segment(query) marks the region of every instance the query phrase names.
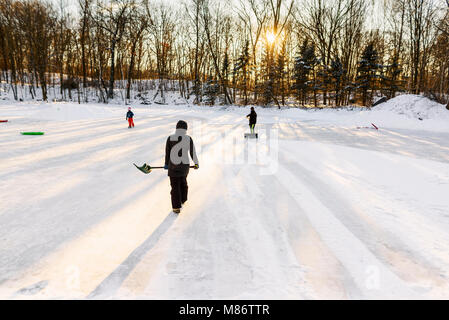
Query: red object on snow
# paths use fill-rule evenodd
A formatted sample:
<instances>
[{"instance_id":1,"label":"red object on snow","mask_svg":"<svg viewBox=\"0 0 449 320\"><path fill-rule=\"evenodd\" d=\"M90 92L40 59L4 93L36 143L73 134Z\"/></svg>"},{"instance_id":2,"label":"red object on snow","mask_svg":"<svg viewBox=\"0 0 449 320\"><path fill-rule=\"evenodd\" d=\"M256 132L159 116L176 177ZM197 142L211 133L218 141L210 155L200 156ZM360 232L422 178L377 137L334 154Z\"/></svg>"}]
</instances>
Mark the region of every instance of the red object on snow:
<instances>
[{"instance_id":1,"label":"red object on snow","mask_svg":"<svg viewBox=\"0 0 449 320\"><path fill-rule=\"evenodd\" d=\"M357 127L357 129L372 129L379 130L379 129L375 124L371 123L372 127Z\"/></svg>"},{"instance_id":2,"label":"red object on snow","mask_svg":"<svg viewBox=\"0 0 449 320\"><path fill-rule=\"evenodd\" d=\"M133 118L128 118L129 127L134 127L134 125Z\"/></svg>"},{"instance_id":3,"label":"red object on snow","mask_svg":"<svg viewBox=\"0 0 449 320\"><path fill-rule=\"evenodd\" d=\"M0 120L0 122L8 122L8 120Z\"/></svg>"}]
</instances>

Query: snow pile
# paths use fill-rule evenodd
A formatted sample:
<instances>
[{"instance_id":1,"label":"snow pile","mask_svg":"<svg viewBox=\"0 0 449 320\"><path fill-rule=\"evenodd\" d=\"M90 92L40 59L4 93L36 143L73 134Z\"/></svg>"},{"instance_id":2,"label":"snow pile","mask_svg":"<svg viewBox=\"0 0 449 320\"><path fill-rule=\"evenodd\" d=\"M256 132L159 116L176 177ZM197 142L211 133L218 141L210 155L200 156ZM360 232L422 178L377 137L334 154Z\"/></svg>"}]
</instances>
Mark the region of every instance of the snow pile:
<instances>
[{"instance_id":1,"label":"snow pile","mask_svg":"<svg viewBox=\"0 0 449 320\"><path fill-rule=\"evenodd\" d=\"M422 96L414 95L401 95L370 109L353 107L303 110L291 109L287 109L280 113L281 120L286 122L291 121L301 122L306 121L307 123L316 122L322 125L326 125L348 127L370 127L372 122L381 128L398 129L409 129L442 132L449 132L449 111L442 105L428 99Z\"/></svg>"},{"instance_id":2,"label":"snow pile","mask_svg":"<svg viewBox=\"0 0 449 320\"><path fill-rule=\"evenodd\" d=\"M445 106L436 102L432 101L425 97L417 95L401 95L392 99L373 108L373 111L385 111L403 115L409 118L421 120L429 119L440 120L449 120L449 113Z\"/></svg>"}]
</instances>

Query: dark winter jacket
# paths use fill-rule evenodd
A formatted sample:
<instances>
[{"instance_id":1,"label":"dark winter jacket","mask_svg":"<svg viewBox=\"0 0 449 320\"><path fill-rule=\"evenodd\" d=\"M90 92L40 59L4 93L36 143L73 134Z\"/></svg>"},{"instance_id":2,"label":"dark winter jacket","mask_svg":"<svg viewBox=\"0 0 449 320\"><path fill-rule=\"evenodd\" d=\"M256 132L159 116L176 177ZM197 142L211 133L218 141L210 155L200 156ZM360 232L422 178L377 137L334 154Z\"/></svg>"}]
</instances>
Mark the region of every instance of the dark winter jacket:
<instances>
[{"instance_id":1,"label":"dark winter jacket","mask_svg":"<svg viewBox=\"0 0 449 320\"><path fill-rule=\"evenodd\" d=\"M195 164L199 164L193 140L190 136L186 135L186 129L176 129L176 133L168 137L166 144L165 163L168 167L168 176L173 177L183 177L188 175L190 163L189 154Z\"/></svg>"},{"instance_id":2,"label":"dark winter jacket","mask_svg":"<svg viewBox=\"0 0 449 320\"><path fill-rule=\"evenodd\" d=\"M126 118L127 121L129 118L133 118L134 115L132 111L129 110L127 113Z\"/></svg>"},{"instance_id":3,"label":"dark winter jacket","mask_svg":"<svg viewBox=\"0 0 449 320\"><path fill-rule=\"evenodd\" d=\"M246 116L249 117L249 125L255 124L253 125L255 125L257 121L257 115L255 111L251 111L251 113Z\"/></svg>"}]
</instances>

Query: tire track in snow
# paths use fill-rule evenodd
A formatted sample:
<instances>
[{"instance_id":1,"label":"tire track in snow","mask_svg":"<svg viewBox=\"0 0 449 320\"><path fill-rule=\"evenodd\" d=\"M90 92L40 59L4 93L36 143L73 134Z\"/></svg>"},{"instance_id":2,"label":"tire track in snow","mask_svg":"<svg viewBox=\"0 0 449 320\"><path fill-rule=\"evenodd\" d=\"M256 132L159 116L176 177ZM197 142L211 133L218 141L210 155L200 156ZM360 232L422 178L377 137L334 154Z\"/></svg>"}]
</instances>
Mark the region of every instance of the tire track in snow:
<instances>
[{"instance_id":1,"label":"tire track in snow","mask_svg":"<svg viewBox=\"0 0 449 320\"><path fill-rule=\"evenodd\" d=\"M215 131L207 130L207 134L202 136L196 143L202 144L200 159L201 169L189 176L190 193L187 205L181 213L178 222L179 230L169 232L163 242L150 256L157 256L162 249L167 253L152 276L140 276L151 279L143 293L143 297L162 297L170 299L191 299L233 296L241 285L237 282L231 280L237 277L244 283L249 274L248 268L237 257L241 257L244 261L244 247L239 247L240 237L234 229L233 211L222 212L226 205L221 197L226 191L221 183L224 178L223 166L218 167L211 163L202 162L202 158L213 157L212 153L219 151L220 140L215 139ZM150 269L154 270L154 262L147 260ZM229 133L235 132L240 127L233 126ZM202 128L208 129L212 124L208 124ZM204 178L208 181L207 185L203 184Z\"/></svg>"},{"instance_id":2,"label":"tire track in snow","mask_svg":"<svg viewBox=\"0 0 449 320\"><path fill-rule=\"evenodd\" d=\"M345 269L321 239L316 231L311 224L303 210L282 184L271 176L264 176L254 173L249 181L253 181L252 185L259 187L261 191L269 201L263 203L270 211L271 215L275 215L280 225L279 234L283 234L287 238L285 248L292 252L304 273L303 280L306 283L301 284L304 297L308 299L341 299L355 297L359 297L360 293ZM270 221L264 221L268 229Z\"/></svg>"},{"instance_id":3,"label":"tire track in snow","mask_svg":"<svg viewBox=\"0 0 449 320\"><path fill-rule=\"evenodd\" d=\"M181 286L189 277L193 277L197 272L201 272L200 276L207 285L207 279L212 277L208 274L208 270L213 270L211 263L208 268L203 268L193 267L191 272L187 272L177 271L179 256L185 256L187 260L191 255L199 257L199 265L212 262L202 258L204 255L203 249L200 244L205 242L197 238L204 235L195 229L192 235L195 239L191 243L194 247L192 255L192 250L184 249L180 250L174 259L170 259L172 255L172 251L178 252L176 243L172 239L179 236L179 232L175 231L172 225L175 222L171 220L166 223L162 223L158 230L136 249L129 256L116 270L106 277L103 281L89 296L91 298L105 298L115 296L121 297L126 296L134 296L144 294L144 297L152 293L144 293L146 284L141 281L159 281L164 278L158 268L167 268L164 270L173 276L167 278L174 283L172 285L168 284L162 289L157 289L158 297L165 295L169 297L174 295L179 296L188 290L192 290L194 286L189 282L185 289ZM169 260L165 265L160 266L159 259L153 257L160 255L160 248L166 246L168 243L173 244L174 248L170 248ZM210 133L201 137L205 140L204 150L210 150L218 141L209 139L212 134ZM184 247L188 241L189 237L183 236L181 243ZM185 220L185 212L179 216L181 220ZM201 130L208 126L203 124L200 129ZM154 272L159 279L154 279ZM183 274L181 278L176 277L179 274ZM199 174L195 170L194 177ZM209 177L209 182L213 181L212 177ZM185 298L191 297L188 293ZM200 246L202 249L194 249ZM191 263L197 263L194 259ZM205 290L199 290L202 294ZM190 202L187 209L192 205ZM204 233L207 234L207 228ZM188 183L191 184L190 178ZM145 267L145 271L141 270ZM170 289L173 287L177 289Z\"/></svg>"},{"instance_id":4,"label":"tire track in snow","mask_svg":"<svg viewBox=\"0 0 449 320\"><path fill-rule=\"evenodd\" d=\"M100 145L117 142L130 136L130 131L114 131L98 136L93 131L91 135L84 133L68 139L63 135L53 136L54 144L48 144L47 138L40 142L45 145L45 149L40 146L33 153L29 149L24 153L19 151L18 155L13 154L13 156L8 158L4 158L5 161L0 166L0 170L11 165L5 162L7 161L15 163L20 163L20 166L26 165L27 163L44 160L73 155L75 151L86 152L86 149L91 149L93 150ZM155 125L148 128L143 128L135 131L140 135L154 131L161 127L167 126L165 122Z\"/></svg>"},{"instance_id":5,"label":"tire track in snow","mask_svg":"<svg viewBox=\"0 0 449 320\"><path fill-rule=\"evenodd\" d=\"M60 190L53 190L53 195L44 197L42 201L30 203L31 207L29 211L21 203L22 208L10 211L23 212L21 218L15 217L5 220L8 223L2 224L2 228L12 225L4 235L10 239L14 239L17 247L17 241L24 241L26 245L19 245L20 250L13 250L7 247L1 268L8 271L2 275L6 277L14 271L15 275L26 269L30 270L36 262L40 265L41 260L45 260L47 255L52 254L53 250L57 251L59 246L69 244L78 236L86 231L90 227L96 228L96 224L102 225L102 221L113 216L115 212L130 201L122 196L123 192L119 195L111 196L110 190L106 187L96 193L97 200L107 197L110 201L95 203L90 203L88 194L86 198L84 196L88 190L95 191L103 182L108 183L103 179L93 179L84 184L70 186L69 190L81 196L80 201L67 208L63 197L54 201L54 197L59 194L63 196L68 196ZM100 170L93 174L100 177L104 171L115 175L116 171L124 167L119 164L103 168L107 162L105 151L119 155L123 154L124 158L116 157L111 157L108 161L116 162L121 159L125 160L130 157L125 151L131 152L132 156L142 155L142 147L148 148L148 144L152 144L155 140L166 141L158 136L142 139L142 144L136 148L134 145L123 148L115 133L109 136L117 143L98 143L94 153L86 153L89 149L80 150L79 155L81 159L76 158L77 153L68 156L70 161L76 161L75 165L71 166L66 163L55 170L54 165L51 170L61 174L65 178L70 178L70 173L74 170L82 169L93 164L92 170L98 166ZM141 185L128 185L126 178L124 189L131 190L143 190L142 186L157 183L159 178ZM35 188L35 200L39 194L45 194L52 190L50 185L45 188ZM60 176L45 172L45 178L55 182L61 181ZM150 130L157 130L156 126L148 129L136 131L137 137L142 137ZM23 215L32 215L28 220L29 225L23 225ZM129 198L137 197L139 192L126 192ZM138 174L131 166L132 162L128 162L130 172ZM60 145L64 144L64 136L58 136ZM46 180L36 179L37 184L41 184ZM31 242L25 239L38 239L37 241ZM31 232L22 232L30 228L32 228ZM3 214L0 218L3 220L7 218ZM23 255L19 253L24 251L29 253ZM71 230L66 227L59 228L67 224ZM115 148L120 148L117 152L113 152ZM100 203L107 203L106 208ZM23 231L15 233L18 228ZM42 210L42 204L47 210ZM63 207L64 213L60 214ZM114 213L108 213L111 209ZM32 223L36 219L36 224ZM13 176L17 179L17 175ZM29 200L33 200L32 196Z\"/></svg>"},{"instance_id":6,"label":"tire track in snow","mask_svg":"<svg viewBox=\"0 0 449 320\"><path fill-rule=\"evenodd\" d=\"M248 260L246 264L250 268L252 276L250 289L248 293L258 297L296 299L305 297L303 275L300 266L289 248L288 242L281 228L276 211L272 209L269 199L269 195L263 192L256 181L259 167L251 164L235 168L228 166L228 171L232 171L233 175L228 174L225 178L226 188L226 201L227 211L232 212L236 218L235 226L243 241L241 245L245 249Z\"/></svg>"},{"instance_id":7,"label":"tire track in snow","mask_svg":"<svg viewBox=\"0 0 449 320\"><path fill-rule=\"evenodd\" d=\"M313 155L321 158L326 157L326 163L335 165L325 165L321 170L326 180L332 180L327 183L306 168L304 164L315 165L310 159L314 158L311 154L303 158L296 158L286 152L287 148L282 148L280 160L284 163L289 163L294 170L296 178L306 184L311 192L331 211L340 222L372 251L377 258L411 287L412 286L422 295L441 297L448 286L445 274L445 262L440 253L434 247L439 240L442 246L447 243L447 236L439 230L440 226L426 215L417 214L404 208L401 212L407 215L398 228L393 228L375 210L369 205L362 208L355 198L346 200L343 194L338 192L335 186L341 183L345 176L349 176L349 180L343 180L343 184L350 182L350 188L344 192L357 192L362 199L371 199L375 198L384 199L379 201L387 201L384 195L377 193L383 189L369 188L369 181L359 181L368 169L360 165L355 165L357 159L363 163L364 157L360 159L356 156L353 160L354 165L346 165L343 159L332 159L334 153L324 144L320 148L331 151ZM402 231L413 230L413 225L422 225L419 229L414 232L414 236L405 237ZM385 157L384 161L389 160L389 156L373 152L376 156ZM289 144L290 148L297 145L300 149L300 144ZM337 179L337 183L331 183L333 179ZM339 172L335 171L341 166ZM389 203L385 202L387 208Z\"/></svg>"},{"instance_id":8,"label":"tire track in snow","mask_svg":"<svg viewBox=\"0 0 449 320\"><path fill-rule=\"evenodd\" d=\"M273 127L279 129L279 137L283 140L297 140L308 141L345 146L366 150L397 154L405 156L442 162L449 163L449 156L447 150L449 150L448 139L440 138L436 140L432 137L433 132L428 133L429 137L424 136L416 137L415 131L411 130L401 134L397 130L381 128L379 131L373 130L368 131L353 129L346 127L321 127L304 123L278 123ZM449 137L448 133L441 133L440 136L445 136Z\"/></svg>"},{"instance_id":9,"label":"tire track in snow","mask_svg":"<svg viewBox=\"0 0 449 320\"><path fill-rule=\"evenodd\" d=\"M270 222L276 219L276 214L256 204L265 196L247 180L246 176L230 165L217 165L207 166L207 172L196 173L189 182L190 186L205 179L199 175L209 175L208 185L193 190L190 202L180 215L177 225L181 230L171 230L153 252L149 254L153 259L145 258L147 269L155 270L153 261L164 252L168 253L151 276L140 273L139 278L150 278L151 280L142 297L189 298L254 298L259 297L280 298L304 297L303 288L299 288L300 280L300 269L294 257L287 249L282 235L278 236L269 230ZM204 151L203 157L215 151L214 147L218 141L213 141ZM137 275L132 275L125 285L136 285ZM136 268L143 271L144 264ZM260 210L266 210L265 214L261 214ZM239 130L239 127L234 127L233 131ZM267 217L271 217L269 221L264 221ZM251 170L249 167L241 170Z\"/></svg>"},{"instance_id":10,"label":"tire track in snow","mask_svg":"<svg viewBox=\"0 0 449 320\"><path fill-rule=\"evenodd\" d=\"M296 201L301 208L303 208L309 220L319 234L322 239L347 270L353 279L364 298L381 298L396 299L400 298L415 299L420 298L409 286L383 264L377 258L360 240L339 221L327 207L323 205L319 199L297 178L293 171L289 170L283 165L280 164L277 177ZM295 171L300 170L296 166Z\"/></svg>"}]
</instances>

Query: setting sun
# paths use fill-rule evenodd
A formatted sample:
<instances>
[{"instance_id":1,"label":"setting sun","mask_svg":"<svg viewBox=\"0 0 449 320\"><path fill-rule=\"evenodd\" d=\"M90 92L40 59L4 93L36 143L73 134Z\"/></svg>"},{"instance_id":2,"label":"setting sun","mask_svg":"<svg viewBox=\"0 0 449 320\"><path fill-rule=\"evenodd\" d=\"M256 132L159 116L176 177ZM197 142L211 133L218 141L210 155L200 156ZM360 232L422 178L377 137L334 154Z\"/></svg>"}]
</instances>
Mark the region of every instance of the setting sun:
<instances>
[{"instance_id":1,"label":"setting sun","mask_svg":"<svg viewBox=\"0 0 449 320\"><path fill-rule=\"evenodd\" d=\"M275 42L276 38L276 35L271 31L267 31L266 35L266 39L269 44L271 45Z\"/></svg>"}]
</instances>

